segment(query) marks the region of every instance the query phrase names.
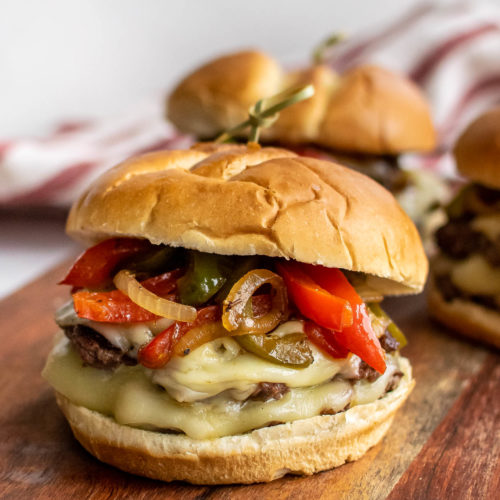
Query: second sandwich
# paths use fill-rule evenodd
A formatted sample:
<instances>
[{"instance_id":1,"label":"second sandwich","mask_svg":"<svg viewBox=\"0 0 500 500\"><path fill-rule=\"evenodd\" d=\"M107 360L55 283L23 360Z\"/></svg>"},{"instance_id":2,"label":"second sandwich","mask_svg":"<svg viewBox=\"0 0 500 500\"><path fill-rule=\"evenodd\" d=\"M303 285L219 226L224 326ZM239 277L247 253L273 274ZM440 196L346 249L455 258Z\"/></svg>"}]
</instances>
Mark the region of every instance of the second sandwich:
<instances>
[{"instance_id":1,"label":"second sandwich","mask_svg":"<svg viewBox=\"0 0 500 500\"><path fill-rule=\"evenodd\" d=\"M401 164L401 154L414 152L424 153L436 148L436 137L429 105L420 89L406 77L375 65L363 65L338 75L328 65L320 64L293 71L285 71L275 59L261 51L245 51L226 55L208 62L185 77L168 97L167 116L181 131L193 134L199 139L211 139L247 118L248 108L260 99L269 97L289 87L313 84L316 92L313 97L281 112L276 122L262 132L262 140L268 144L283 145L302 155L340 162L373 178L393 193L410 217L423 229L434 206L446 196L446 186L429 171L404 169Z\"/></svg>"}]
</instances>

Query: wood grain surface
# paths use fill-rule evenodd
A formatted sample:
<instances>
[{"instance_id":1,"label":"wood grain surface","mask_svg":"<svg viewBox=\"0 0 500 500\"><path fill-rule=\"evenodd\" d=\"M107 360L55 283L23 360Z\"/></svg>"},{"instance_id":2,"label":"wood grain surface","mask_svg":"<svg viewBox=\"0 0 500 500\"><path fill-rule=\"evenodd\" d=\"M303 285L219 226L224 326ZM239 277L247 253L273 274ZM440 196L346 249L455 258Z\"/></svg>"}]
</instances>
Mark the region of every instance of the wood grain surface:
<instances>
[{"instance_id":1,"label":"wood grain surface","mask_svg":"<svg viewBox=\"0 0 500 500\"><path fill-rule=\"evenodd\" d=\"M395 418L393 426L382 442L371 450L359 461L309 477L286 477L271 483L248 486L196 487L181 483L166 484L126 474L99 462L82 449L74 439L55 403L53 393L40 375L54 332L53 312L67 297L68 289L54 285L67 267L64 263L0 303L0 498L18 499L35 498L128 498L153 500L158 498L201 499L379 499L500 499L500 360L497 352L454 337L427 318L424 296L386 300L386 308L406 333L410 342L403 352L411 360L417 385L408 401Z\"/></svg>"}]
</instances>

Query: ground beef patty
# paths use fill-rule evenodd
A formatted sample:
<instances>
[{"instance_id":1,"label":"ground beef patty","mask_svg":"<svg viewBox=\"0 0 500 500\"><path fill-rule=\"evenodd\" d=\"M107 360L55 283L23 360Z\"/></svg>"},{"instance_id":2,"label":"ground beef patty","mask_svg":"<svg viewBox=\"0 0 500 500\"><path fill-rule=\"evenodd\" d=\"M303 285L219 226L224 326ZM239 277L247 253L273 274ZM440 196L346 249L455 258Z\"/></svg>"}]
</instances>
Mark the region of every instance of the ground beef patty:
<instances>
[{"instance_id":1,"label":"ground beef patty","mask_svg":"<svg viewBox=\"0 0 500 500\"><path fill-rule=\"evenodd\" d=\"M372 382L379 378L380 374L375 369L371 367L364 361L360 360L359 364L356 366L356 370L354 372L349 378L349 380L353 380L355 381L363 379L367 379L368 381ZM399 342L392 336L387 329L384 334L379 339L382 348L388 353L396 351L399 347Z\"/></svg>"},{"instance_id":2,"label":"ground beef patty","mask_svg":"<svg viewBox=\"0 0 500 500\"><path fill-rule=\"evenodd\" d=\"M493 241L489 239L486 235L472 228L470 220L461 219L457 220L453 220L438 229L436 233L436 242L443 253L452 258L459 260L464 259L473 254L478 253L482 254L492 267L500 266L500 236Z\"/></svg>"},{"instance_id":3,"label":"ground beef patty","mask_svg":"<svg viewBox=\"0 0 500 500\"><path fill-rule=\"evenodd\" d=\"M273 399L276 400L280 399L289 391L289 387L283 383L278 383L262 382L257 385L257 387L253 393L250 397L251 400L266 401Z\"/></svg>"},{"instance_id":4,"label":"ground beef patty","mask_svg":"<svg viewBox=\"0 0 500 500\"><path fill-rule=\"evenodd\" d=\"M105 369L114 369L123 363L127 365L135 365L137 362L120 349L113 345L103 336L91 328L83 325L68 326L64 328L65 335L70 339L85 364L96 368Z\"/></svg>"},{"instance_id":5,"label":"ground beef patty","mask_svg":"<svg viewBox=\"0 0 500 500\"><path fill-rule=\"evenodd\" d=\"M387 352L392 352L396 351L399 347L399 342L390 334L388 330L386 330L383 336L379 338L380 343L382 348Z\"/></svg>"},{"instance_id":6,"label":"ground beef patty","mask_svg":"<svg viewBox=\"0 0 500 500\"><path fill-rule=\"evenodd\" d=\"M449 256L455 259L463 259L467 257L472 253L481 252L486 243L486 237L481 233L472 228L469 221L461 220L456 221L451 221L437 230L436 235L436 241L441 250Z\"/></svg>"},{"instance_id":7,"label":"ground beef patty","mask_svg":"<svg viewBox=\"0 0 500 500\"><path fill-rule=\"evenodd\" d=\"M500 311L500 302L496 296L486 295L471 295L466 293L453 284L450 274L443 274L434 276L434 281L443 298L447 303L455 299L459 299L476 303L485 307L496 311Z\"/></svg>"}]
</instances>

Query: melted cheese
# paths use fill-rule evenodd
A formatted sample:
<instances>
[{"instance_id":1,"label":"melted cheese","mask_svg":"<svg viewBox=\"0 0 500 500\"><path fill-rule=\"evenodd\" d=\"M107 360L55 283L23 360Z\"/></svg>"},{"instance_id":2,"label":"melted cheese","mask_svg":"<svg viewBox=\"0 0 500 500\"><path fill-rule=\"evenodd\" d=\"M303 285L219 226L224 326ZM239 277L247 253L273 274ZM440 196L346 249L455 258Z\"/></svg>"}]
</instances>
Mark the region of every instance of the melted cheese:
<instances>
[{"instance_id":1,"label":"melted cheese","mask_svg":"<svg viewBox=\"0 0 500 500\"><path fill-rule=\"evenodd\" d=\"M352 373L359 359L351 355L345 360L334 361L326 357L311 344L310 347L314 356L314 362L306 368L298 369L286 367L264 360L242 350L237 342L230 338L222 338L205 344L192 352L188 356L171 360L165 368L147 372L154 383L163 387L171 397L180 402L192 402L206 399L227 391L232 399L245 400L254 392L259 382L285 383L290 387L305 387L320 384L332 378L338 373ZM85 324L102 334L107 340L133 357L137 357L137 349L151 340L153 335L166 328L171 324L171 320L163 319L155 322L140 324L112 324L83 320ZM273 336L282 337L292 333L304 333L304 321L292 320L282 324L272 332Z\"/></svg>"},{"instance_id":2,"label":"melted cheese","mask_svg":"<svg viewBox=\"0 0 500 500\"><path fill-rule=\"evenodd\" d=\"M176 401L151 381L147 370L139 365L132 367L123 365L114 371L101 370L90 367L85 367L67 339L61 335L44 368L43 376L55 389L74 403L113 417L120 424L149 429L172 429L179 430L196 439L205 439L243 433L266 425L272 422L287 422L319 415L323 411L339 412L350 405L374 401L384 395L387 379L397 366L397 357L389 356L387 376L371 384L363 380L353 385L339 377L321 384L308 387L293 388L281 399L267 402L253 401L236 401L224 393L202 402L182 403ZM257 365L250 365L249 369L255 369Z\"/></svg>"},{"instance_id":3,"label":"melted cheese","mask_svg":"<svg viewBox=\"0 0 500 500\"><path fill-rule=\"evenodd\" d=\"M472 295L496 295L500 294L500 267L492 268L482 256L477 254L456 263L451 272L451 280L458 288Z\"/></svg>"},{"instance_id":4,"label":"melted cheese","mask_svg":"<svg viewBox=\"0 0 500 500\"><path fill-rule=\"evenodd\" d=\"M154 336L169 327L174 321L166 318L151 322L143 323L119 324L98 322L89 320L82 320L80 317L80 324L83 324L95 330L105 337L110 343L119 348L130 356L137 357L137 352L140 347L150 342Z\"/></svg>"},{"instance_id":5,"label":"melted cheese","mask_svg":"<svg viewBox=\"0 0 500 500\"><path fill-rule=\"evenodd\" d=\"M287 335L298 333L304 333L304 321L300 320L292 320L281 324L276 328L272 331L270 335L281 338Z\"/></svg>"},{"instance_id":6,"label":"melted cheese","mask_svg":"<svg viewBox=\"0 0 500 500\"><path fill-rule=\"evenodd\" d=\"M476 230L481 232L487 236L489 240L494 241L500 237L500 214L489 214L491 215L478 216L472 220L471 224L472 228Z\"/></svg>"},{"instance_id":7,"label":"melted cheese","mask_svg":"<svg viewBox=\"0 0 500 500\"><path fill-rule=\"evenodd\" d=\"M300 369L292 368L273 363L242 350L234 339L227 337L209 342L199 347L187 356L174 358L162 369L150 371L153 382L165 388L171 397L182 402L192 402L209 398L228 390L232 398L241 400L247 398L255 389L259 382L284 383L290 387L307 387L320 384L332 378L351 362L352 356L344 360L334 360L328 358L312 345L310 347L315 360L307 367Z\"/></svg>"},{"instance_id":8,"label":"melted cheese","mask_svg":"<svg viewBox=\"0 0 500 500\"><path fill-rule=\"evenodd\" d=\"M382 375L373 382L363 379L356 382L353 387L353 396L351 402L351 406L354 406L362 404L367 404L382 396L385 392L385 390L389 383L391 378L395 372L399 370L398 360L397 356L388 356L386 360L386 370L383 375Z\"/></svg>"}]
</instances>

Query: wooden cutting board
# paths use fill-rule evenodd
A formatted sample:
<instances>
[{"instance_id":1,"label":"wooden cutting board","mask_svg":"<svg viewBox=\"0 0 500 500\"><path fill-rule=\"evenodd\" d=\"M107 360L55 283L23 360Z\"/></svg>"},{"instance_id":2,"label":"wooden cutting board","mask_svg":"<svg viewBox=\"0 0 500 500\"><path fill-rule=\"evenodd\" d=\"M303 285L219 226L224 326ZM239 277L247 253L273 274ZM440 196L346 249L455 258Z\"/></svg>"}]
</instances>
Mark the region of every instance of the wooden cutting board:
<instances>
[{"instance_id":1,"label":"wooden cutting board","mask_svg":"<svg viewBox=\"0 0 500 500\"><path fill-rule=\"evenodd\" d=\"M397 415L388 435L359 461L309 477L286 477L271 483L248 486L201 487L178 483L167 484L129 475L99 462L82 449L74 439L56 404L51 390L40 375L54 332L53 312L67 297L68 289L54 284L63 276L64 264L46 274L0 303L0 498L24 499L39 498L128 498L152 500L158 498L213 499L320 499L473 499L500 498L500 356L492 350L454 337L428 319L423 296L388 300L385 306L408 336L410 344L403 351L411 360L417 384L410 398Z\"/></svg>"}]
</instances>

